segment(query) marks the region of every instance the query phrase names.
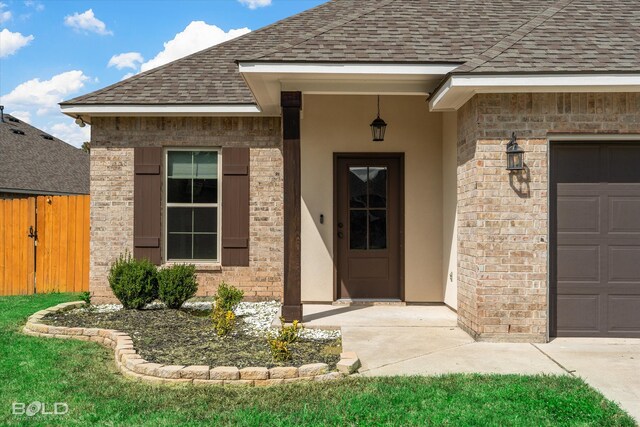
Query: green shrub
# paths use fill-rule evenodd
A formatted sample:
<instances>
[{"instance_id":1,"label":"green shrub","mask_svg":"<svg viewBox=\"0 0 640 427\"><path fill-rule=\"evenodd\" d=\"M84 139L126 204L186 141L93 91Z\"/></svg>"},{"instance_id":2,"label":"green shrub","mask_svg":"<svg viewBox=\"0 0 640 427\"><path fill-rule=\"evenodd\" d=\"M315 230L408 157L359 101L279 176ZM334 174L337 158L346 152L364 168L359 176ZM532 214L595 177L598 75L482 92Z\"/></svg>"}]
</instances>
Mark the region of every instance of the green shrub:
<instances>
[{"instance_id":1,"label":"green shrub","mask_svg":"<svg viewBox=\"0 0 640 427\"><path fill-rule=\"evenodd\" d=\"M121 302L125 309L140 309L157 298L158 292L157 269L147 259L139 260L133 259L128 252L122 255L112 264L108 278L109 283L112 290L117 299Z\"/></svg>"},{"instance_id":2,"label":"green shrub","mask_svg":"<svg viewBox=\"0 0 640 427\"><path fill-rule=\"evenodd\" d=\"M215 306L220 308L224 311L233 311L239 302L241 302L244 296L244 292L232 286L227 285L226 283L222 282L217 290L214 298Z\"/></svg>"},{"instance_id":3,"label":"green shrub","mask_svg":"<svg viewBox=\"0 0 640 427\"><path fill-rule=\"evenodd\" d=\"M297 341L300 332L303 328L296 319L293 321L292 325L288 326L286 325L284 317L280 317L281 327L277 334L274 336L268 333L267 340L271 350L273 359L279 361L289 360L291 356L289 345Z\"/></svg>"},{"instance_id":4,"label":"green shrub","mask_svg":"<svg viewBox=\"0 0 640 427\"><path fill-rule=\"evenodd\" d=\"M91 294L89 291L85 291L80 294L80 299L86 303L86 304L90 304L91 302Z\"/></svg>"},{"instance_id":5,"label":"green shrub","mask_svg":"<svg viewBox=\"0 0 640 427\"><path fill-rule=\"evenodd\" d=\"M236 317L233 311L237 304L243 299L244 293L238 289L223 282L220 285L214 297L214 308L212 314L214 328L219 336L227 336L235 327L236 321Z\"/></svg>"},{"instance_id":6,"label":"green shrub","mask_svg":"<svg viewBox=\"0 0 640 427\"><path fill-rule=\"evenodd\" d=\"M158 298L169 308L177 309L181 307L183 303L196 294L198 285L195 274L195 265L184 265L176 264L158 271Z\"/></svg>"}]
</instances>

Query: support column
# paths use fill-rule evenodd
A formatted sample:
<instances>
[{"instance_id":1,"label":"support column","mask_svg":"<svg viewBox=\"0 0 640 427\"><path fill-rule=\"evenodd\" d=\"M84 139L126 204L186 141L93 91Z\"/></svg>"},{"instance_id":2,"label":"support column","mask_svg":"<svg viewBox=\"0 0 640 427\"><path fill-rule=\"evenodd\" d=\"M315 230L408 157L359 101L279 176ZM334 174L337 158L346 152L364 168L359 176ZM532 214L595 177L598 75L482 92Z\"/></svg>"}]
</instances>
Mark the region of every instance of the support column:
<instances>
[{"instance_id":1,"label":"support column","mask_svg":"<svg viewBox=\"0 0 640 427\"><path fill-rule=\"evenodd\" d=\"M302 105L302 99L301 92L281 92L283 153L284 207L284 300L282 310L282 314L287 322L295 320L302 321L301 288L301 199L300 134L300 112Z\"/></svg>"}]
</instances>

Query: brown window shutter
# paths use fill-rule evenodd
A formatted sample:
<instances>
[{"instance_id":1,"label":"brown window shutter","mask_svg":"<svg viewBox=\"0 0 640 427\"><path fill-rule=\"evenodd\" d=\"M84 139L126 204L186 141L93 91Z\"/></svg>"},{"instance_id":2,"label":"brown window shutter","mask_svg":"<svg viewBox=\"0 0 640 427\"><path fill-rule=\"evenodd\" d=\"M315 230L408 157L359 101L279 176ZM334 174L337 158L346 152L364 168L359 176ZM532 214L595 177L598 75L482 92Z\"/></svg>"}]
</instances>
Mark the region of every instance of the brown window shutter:
<instances>
[{"instance_id":1,"label":"brown window shutter","mask_svg":"<svg viewBox=\"0 0 640 427\"><path fill-rule=\"evenodd\" d=\"M230 147L222 149L222 232L221 236L222 244L222 266L249 266L249 222L250 198L249 191L250 187L249 174L250 152L249 148L234 148Z\"/></svg>"},{"instance_id":2,"label":"brown window shutter","mask_svg":"<svg viewBox=\"0 0 640 427\"><path fill-rule=\"evenodd\" d=\"M162 148L158 147L145 148L139 147L134 149L134 232L134 258L139 259L146 258L156 265L160 265L162 261L160 240L162 235L161 224L161 215L162 203L161 199L162 181Z\"/></svg>"}]
</instances>

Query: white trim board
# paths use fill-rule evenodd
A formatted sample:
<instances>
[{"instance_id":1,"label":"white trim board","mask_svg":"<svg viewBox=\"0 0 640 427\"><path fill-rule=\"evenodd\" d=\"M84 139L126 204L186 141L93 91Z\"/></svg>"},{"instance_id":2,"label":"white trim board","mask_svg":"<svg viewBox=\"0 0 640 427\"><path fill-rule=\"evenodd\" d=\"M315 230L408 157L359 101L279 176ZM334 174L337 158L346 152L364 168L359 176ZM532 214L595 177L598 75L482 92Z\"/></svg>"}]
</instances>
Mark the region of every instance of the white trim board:
<instances>
[{"instance_id":1,"label":"white trim board","mask_svg":"<svg viewBox=\"0 0 640 427\"><path fill-rule=\"evenodd\" d=\"M334 74L343 75L347 74L368 75L414 75L418 76L439 75L445 75L454 70L462 64L425 64L369 63L286 63L264 62L253 62L249 61L238 63L240 73L258 73L269 74L273 73L284 74Z\"/></svg>"},{"instance_id":2,"label":"white trim board","mask_svg":"<svg viewBox=\"0 0 640 427\"><path fill-rule=\"evenodd\" d=\"M429 105L431 111L446 111L457 110L476 94L483 93L546 93L569 92L640 92L640 74L525 74L521 75L452 75L447 80L430 98Z\"/></svg>"},{"instance_id":3,"label":"white trim board","mask_svg":"<svg viewBox=\"0 0 640 427\"><path fill-rule=\"evenodd\" d=\"M581 143L582 142L594 141L613 142L619 141L622 142L640 142L640 134L551 134L546 138L551 142L567 142L565 141Z\"/></svg>"},{"instance_id":4,"label":"white trim board","mask_svg":"<svg viewBox=\"0 0 640 427\"><path fill-rule=\"evenodd\" d=\"M93 105L60 105L61 111L68 116L74 117L121 116L228 116L241 116L262 115L262 111L257 105L253 104L202 105L122 105L97 104Z\"/></svg>"}]
</instances>

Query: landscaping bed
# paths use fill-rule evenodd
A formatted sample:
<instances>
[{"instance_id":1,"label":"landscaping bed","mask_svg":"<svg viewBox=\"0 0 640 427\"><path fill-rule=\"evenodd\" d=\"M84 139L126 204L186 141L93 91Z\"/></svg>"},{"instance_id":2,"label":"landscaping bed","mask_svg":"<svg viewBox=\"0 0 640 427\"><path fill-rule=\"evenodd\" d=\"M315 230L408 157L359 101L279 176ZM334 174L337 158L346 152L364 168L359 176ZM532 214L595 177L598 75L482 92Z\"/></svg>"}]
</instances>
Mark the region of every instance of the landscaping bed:
<instances>
[{"instance_id":1,"label":"landscaping bed","mask_svg":"<svg viewBox=\"0 0 640 427\"><path fill-rule=\"evenodd\" d=\"M130 336L139 355L147 361L167 365L194 365L252 367L298 366L320 362L328 364L331 369L335 369L336 363L340 360L341 342L339 331L303 330L299 339L291 345L291 360L275 361L266 338L279 307L278 302L240 303L235 310L237 317L237 327L229 336L219 337L213 327L210 302L186 303L181 310L163 308L162 304L153 304L141 310L125 310L118 306L93 306L49 314L43 318L42 323L54 326L111 329L123 332Z\"/></svg>"}]
</instances>

